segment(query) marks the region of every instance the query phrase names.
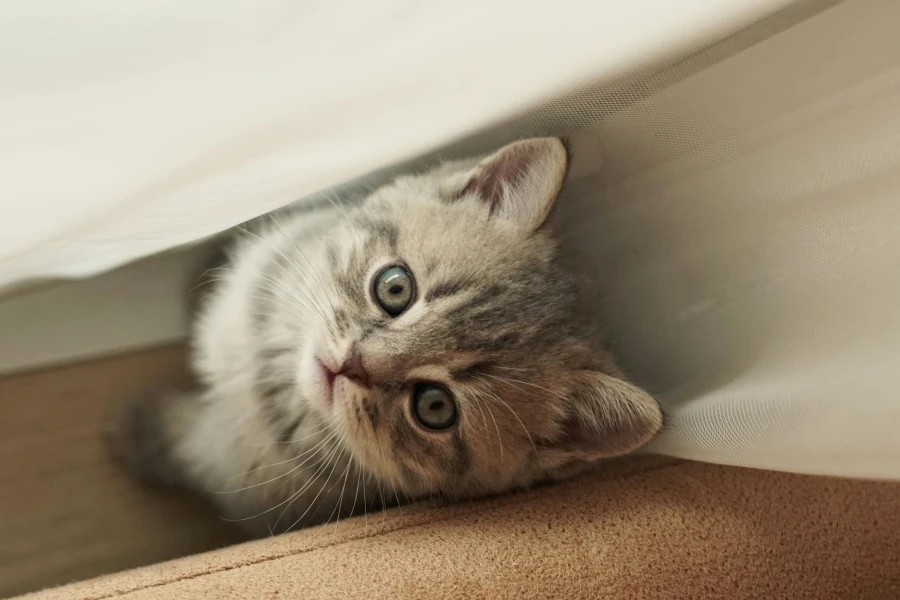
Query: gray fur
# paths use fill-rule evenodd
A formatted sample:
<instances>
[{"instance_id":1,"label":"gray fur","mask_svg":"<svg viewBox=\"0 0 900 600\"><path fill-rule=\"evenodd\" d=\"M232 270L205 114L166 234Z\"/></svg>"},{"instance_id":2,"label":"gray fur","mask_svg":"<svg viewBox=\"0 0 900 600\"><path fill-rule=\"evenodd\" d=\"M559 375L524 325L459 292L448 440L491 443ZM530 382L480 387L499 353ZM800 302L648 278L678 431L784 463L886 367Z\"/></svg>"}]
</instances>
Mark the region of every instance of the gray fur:
<instances>
[{"instance_id":1,"label":"gray fur","mask_svg":"<svg viewBox=\"0 0 900 600\"><path fill-rule=\"evenodd\" d=\"M633 450L651 438L662 424L659 408L647 394L626 382L603 346L603 331L586 296L584 278L561 251L546 220L565 180L568 156L559 140L548 138L516 142L487 157L443 165L428 173L399 178L358 205L273 217L251 232L243 230L195 322L193 364L202 385L200 391L153 398L129 409L114 445L129 466L138 471L176 473L166 479L187 485L215 500L229 517L239 519L255 532L267 533L343 517L376 507L425 496L469 497L527 486L577 470L571 467ZM444 431L427 430L412 416L411 395L416 383L439 383L452 393L459 414L455 425ZM404 264L415 280L415 298L405 313L391 318L373 301L372 280L384 267ZM336 372L354 347L361 354L371 386L336 375L331 393L317 359Z\"/></svg>"}]
</instances>

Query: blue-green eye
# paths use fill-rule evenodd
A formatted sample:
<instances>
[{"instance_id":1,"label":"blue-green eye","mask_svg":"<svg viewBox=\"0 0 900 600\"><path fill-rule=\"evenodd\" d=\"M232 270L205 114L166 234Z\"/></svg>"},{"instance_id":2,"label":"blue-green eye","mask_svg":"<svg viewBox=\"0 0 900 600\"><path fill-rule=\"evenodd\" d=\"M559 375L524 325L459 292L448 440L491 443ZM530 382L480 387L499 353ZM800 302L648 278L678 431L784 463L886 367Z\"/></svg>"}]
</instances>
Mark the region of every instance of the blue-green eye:
<instances>
[{"instance_id":1,"label":"blue-green eye","mask_svg":"<svg viewBox=\"0 0 900 600\"><path fill-rule=\"evenodd\" d=\"M380 272L375 278L373 288L373 295L380 306L391 316L397 316L406 310L412 302L414 295L414 283L411 275L403 266L391 266Z\"/></svg>"},{"instance_id":2,"label":"blue-green eye","mask_svg":"<svg viewBox=\"0 0 900 600\"><path fill-rule=\"evenodd\" d=\"M426 428L434 430L441 430L449 428L457 421L457 409L454 401L449 392L440 386L429 384L418 384L413 391L413 411L416 418Z\"/></svg>"}]
</instances>

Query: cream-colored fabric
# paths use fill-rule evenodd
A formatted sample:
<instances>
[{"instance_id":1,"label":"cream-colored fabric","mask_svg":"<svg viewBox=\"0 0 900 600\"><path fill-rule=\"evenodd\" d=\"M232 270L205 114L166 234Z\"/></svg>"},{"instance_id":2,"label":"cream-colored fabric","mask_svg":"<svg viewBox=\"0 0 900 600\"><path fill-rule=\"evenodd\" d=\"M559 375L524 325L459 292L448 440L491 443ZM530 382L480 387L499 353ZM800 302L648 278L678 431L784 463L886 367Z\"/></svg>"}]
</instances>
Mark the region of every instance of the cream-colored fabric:
<instances>
[{"instance_id":1,"label":"cream-colored fabric","mask_svg":"<svg viewBox=\"0 0 900 600\"><path fill-rule=\"evenodd\" d=\"M308 530L26 596L30 600L281 599L443 599L508 598L594 600L773 600L895 600L900 594L896 557L900 554L900 497L897 484L837 480L690 463L666 464L627 462L598 475L525 494L479 503L441 508L414 507Z\"/></svg>"},{"instance_id":2,"label":"cream-colored fabric","mask_svg":"<svg viewBox=\"0 0 900 600\"><path fill-rule=\"evenodd\" d=\"M581 225L609 295L609 321L619 341L618 352L636 377L665 401L671 417L669 429L652 449L681 457L810 473L900 478L900 230L900 35L900 3L887 0L843 2L602 120L595 130L608 146L606 170L580 187L587 203Z\"/></svg>"},{"instance_id":3,"label":"cream-colored fabric","mask_svg":"<svg viewBox=\"0 0 900 600\"><path fill-rule=\"evenodd\" d=\"M602 145L603 166L596 158L569 186L570 233L583 240L608 291L607 313L618 353L632 376L664 402L670 425L652 449L672 456L811 473L900 479L900 84L900 4L894 0L811 0L795 2L648 2L523 4L519 3L396 5L318 8L319 22L284 12L271 13L279 26L268 26L248 3L217 4L216 26L200 27L199 7L146 8L99 23L94 12L48 18L48 2L28 2L35 19L6 19L0 40L4 72L17 65L22 48L43 48L44 69L18 70L3 85L20 85L16 93L0 95L4 175L3 214L13 225L0 241L0 285L39 275L80 275L211 232L310 192L434 148L436 156L482 150L521 135L577 133ZM335 31L309 26L307 38L291 28L296 21L341 24ZM50 21L52 34L72 47L34 44L51 36L39 27ZM725 39L687 55L688 44L716 36ZM783 10L727 37L736 26L785 6ZM343 66L323 74L324 55ZM126 41L133 52L108 52ZM50 67L69 64L65 79ZM104 64L105 79L87 67ZM52 211L42 201L57 198Z\"/></svg>"},{"instance_id":4,"label":"cream-colored fabric","mask_svg":"<svg viewBox=\"0 0 900 600\"><path fill-rule=\"evenodd\" d=\"M518 110L597 77L607 77L669 54L679 55L787 4L790 0L688 0L635 0L614 4L584 0L545 2L432 0L428 2L336 0L316 3L269 0L191 1L129 0L126 11L119 0L8 0L0 4L0 215L8 226L0 238L0 288L34 277L88 275L222 230L319 190L442 146L463 135L515 114Z\"/></svg>"}]
</instances>

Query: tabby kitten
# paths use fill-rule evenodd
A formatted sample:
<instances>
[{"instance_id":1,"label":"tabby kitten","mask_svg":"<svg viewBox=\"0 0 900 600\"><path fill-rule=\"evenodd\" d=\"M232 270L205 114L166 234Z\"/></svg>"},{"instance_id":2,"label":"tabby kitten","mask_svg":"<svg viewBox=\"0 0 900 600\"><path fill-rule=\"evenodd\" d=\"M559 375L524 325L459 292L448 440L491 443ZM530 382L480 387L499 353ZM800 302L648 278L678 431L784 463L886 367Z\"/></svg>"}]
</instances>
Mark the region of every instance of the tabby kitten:
<instances>
[{"instance_id":1,"label":"tabby kitten","mask_svg":"<svg viewBox=\"0 0 900 600\"><path fill-rule=\"evenodd\" d=\"M260 534L280 532L424 496L465 497L494 493L566 476L600 458L622 454L641 446L659 430L662 420L658 405L645 392L626 382L602 344L603 333L584 291L583 275L567 264L545 222L563 185L569 163L566 148L559 139L545 138L515 142L484 158L446 164L423 175L403 176L351 209L337 206L270 221L259 231L241 236L198 316L193 333L193 363L200 389L149 395L125 407L112 440L121 459L145 479L189 487L213 499L226 515Z\"/></svg>"}]
</instances>

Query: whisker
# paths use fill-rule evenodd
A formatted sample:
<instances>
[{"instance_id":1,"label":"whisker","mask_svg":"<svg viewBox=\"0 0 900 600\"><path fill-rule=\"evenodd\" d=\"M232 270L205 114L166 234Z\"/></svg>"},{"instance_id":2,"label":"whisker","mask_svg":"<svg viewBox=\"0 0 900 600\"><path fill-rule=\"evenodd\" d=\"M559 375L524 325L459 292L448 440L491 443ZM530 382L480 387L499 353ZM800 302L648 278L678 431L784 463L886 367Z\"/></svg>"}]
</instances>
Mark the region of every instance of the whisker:
<instances>
[{"instance_id":1,"label":"whisker","mask_svg":"<svg viewBox=\"0 0 900 600\"><path fill-rule=\"evenodd\" d=\"M295 321L291 319L284 319L281 315L277 315L272 313L260 312L253 312L249 314L256 316L272 318L276 318L284 322L292 324L301 329L305 328L306 326Z\"/></svg>"},{"instance_id":2,"label":"whisker","mask_svg":"<svg viewBox=\"0 0 900 600\"><path fill-rule=\"evenodd\" d=\"M499 396L492 391L486 389L485 392L505 406L513 415L519 423L529 440L533 448L537 460L540 467L543 468L537 448L532 436L518 414L514 411L512 407ZM480 376L476 375L479 380L484 381Z\"/></svg>"},{"instance_id":3,"label":"whisker","mask_svg":"<svg viewBox=\"0 0 900 600\"><path fill-rule=\"evenodd\" d=\"M307 290L316 290L316 287L310 285L310 281L306 273L300 270L299 266L280 250L271 238L265 238L253 232L251 232L242 226L239 226L238 229L249 235L253 236L262 242L268 242L271 248L281 256L300 275L303 280L303 284L295 278L293 279L300 289ZM278 229L292 244L298 251L300 251L296 244L285 234L277 224L273 215L269 215L272 219ZM312 307L319 313L323 320L327 321L327 317L319 309L313 302ZM317 277L314 269L310 269L309 273ZM276 265L282 268L285 273L289 273L276 261ZM294 295L290 290L286 290L289 294ZM319 279L319 285L322 285Z\"/></svg>"},{"instance_id":4,"label":"whisker","mask_svg":"<svg viewBox=\"0 0 900 600\"><path fill-rule=\"evenodd\" d=\"M514 384L526 385L546 392L557 398L565 400L566 398L563 394L535 384L518 380L495 376L484 373L483 375L511 386L523 391Z\"/></svg>"},{"instance_id":5,"label":"whisker","mask_svg":"<svg viewBox=\"0 0 900 600\"><path fill-rule=\"evenodd\" d=\"M380 498L381 502L382 512L382 520L380 532L384 531L386 523L387 510L386 501L383 492L382 486L380 481L375 477L376 486L377 485Z\"/></svg>"},{"instance_id":6,"label":"whisker","mask_svg":"<svg viewBox=\"0 0 900 600\"><path fill-rule=\"evenodd\" d=\"M287 299L300 303L307 309L313 310L315 306L311 299L300 292L305 291L308 284L300 282L292 277L294 284L298 286L298 290L293 290L287 287L279 280L275 277L264 272L259 272L258 275L267 281L277 286L288 294ZM286 275L290 275L282 265L275 263L282 271ZM258 288L268 291L275 291L257 284Z\"/></svg>"},{"instance_id":7,"label":"whisker","mask_svg":"<svg viewBox=\"0 0 900 600\"><path fill-rule=\"evenodd\" d=\"M321 494L324 489L324 485L323 485L310 504L301 516L289 527L288 526L288 531L292 530L298 523L300 523L315 503ZM338 461L334 460L334 464L331 471L327 477L325 485L327 485L327 483L331 478L336 468ZM276 525L277 527L277 520Z\"/></svg>"},{"instance_id":8,"label":"whisker","mask_svg":"<svg viewBox=\"0 0 900 600\"><path fill-rule=\"evenodd\" d=\"M332 198L332 197L337 198L336 193L332 190L326 190L324 197L331 205L342 213L344 220L344 225L351 234L355 234L356 238L362 247L363 241L359 231L352 226L352 220L349 214L345 209L344 204Z\"/></svg>"},{"instance_id":9,"label":"whisker","mask_svg":"<svg viewBox=\"0 0 900 600\"><path fill-rule=\"evenodd\" d=\"M301 438L295 438L287 441L281 440L268 442L260 444L247 444L246 446L250 448L255 448L268 447L276 445L288 445L298 443L317 436L320 435L327 430L327 427L323 425L313 432Z\"/></svg>"},{"instance_id":10,"label":"whisker","mask_svg":"<svg viewBox=\"0 0 900 600\"><path fill-rule=\"evenodd\" d=\"M265 287L257 284L257 288L263 291L269 292L279 298L283 298L295 306L308 316L312 317L312 311L318 314L323 320L323 322L327 321L327 317L316 305L311 299L307 299L297 291L291 290L285 286L282 282L271 276L265 273L260 272L259 276L281 289L288 295L286 296L280 296L276 294L276 290ZM300 283L295 281L297 285L304 289Z\"/></svg>"},{"instance_id":11,"label":"whisker","mask_svg":"<svg viewBox=\"0 0 900 600\"><path fill-rule=\"evenodd\" d=\"M284 289L288 292L287 296L278 293L278 290L270 288L260 284L256 284L254 288L259 291L270 295L261 298L257 296L258 299L267 300L280 306L296 315L304 317L314 322L326 323L327 319L324 315L321 310L314 305L312 300L299 294L295 294L279 283L278 287ZM266 276L267 280L272 278ZM286 305L282 300L287 301Z\"/></svg>"},{"instance_id":12,"label":"whisker","mask_svg":"<svg viewBox=\"0 0 900 600\"><path fill-rule=\"evenodd\" d=\"M472 398L472 404L479 410L483 423L485 429L489 428L488 427L485 414L483 409L479 403L476 398Z\"/></svg>"},{"instance_id":13,"label":"whisker","mask_svg":"<svg viewBox=\"0 0 900 600\"><path fill-rule=\"evenodd\" d=\"M279 302L277 299L270 296L262 296L253 294L248 297L268 302L287 311L290 316L302 319L308 319L309 315L297 312L296 310ZM283 319L282 315L276 312L262 311L253 311L256 315L269 317L281 320L282 319L286 322L291 323L302 329L308 328L309 323L303 324L291 319Z\"/></svg>"},{"instance_id":14,"label":"whisker","mask_svg":"<svg viewBox=\"0 0 900 600\"><path fill-rule=\"evenodd\" d=\"M230 522L239 522L254 519L273 511L289 502L291 502L311 485L316 480L319 473L327 468L327 459L334 454L337 448L336 444L329 455L325 457L326 460L321 460L315 464L323 466L318 469L312 478L308 480L306 484L289 497L278 504L255 515L248 517L235 519L223 517L223 520ZM278 522L276 521L276 528Z\"/></svg>"},{"instance_id":15,"label":"whisker","mask_svg":"<svg viewBox=\"0 0 900 600\"><path fill-rule=\"evenodd\" d=\"M361 481L362 479L362 469L357 467L357 474L358 472L356 491L355 489L353 504L351 507L350 512L351 515L355 514L355 509L358 499Z\"/></svg>"},{"instance_id":16,"label":"whisker","mask_svg":"<svg viewBox=\"0 0 900 600\"><path fill-rule=\"evenodd\" d=\"M258 285L254 287L259 291L269 295L265 296L255 295L251 295L251 297L272 303L286 310L292 315L316 321L316 316L308 306L299 303L295 300L277 294L275 290Z\"/></svg>"},{"instance_id":17,"label":"whisker","mask_svg":"<svg viewBox=\"0 0 900 600\"><path fill-rule=\"evenodd\" d=\"M287 460L256 468L239 475L232 476L229 480L239 477L245 476L257 471L297 460L316 450L335 436L334 432L311 448L299 456ZM211 493L216 494L228 494L235 493L262 486L271 483L296 471L301 468L307 463L309 459L303 462L284 473L266 481L233 490L225 491L218 491L206 490Z\"/></svg>"},{"instance_id":18,"label":"whisker","mask_svg":"<svg viewBox=\"0 0 900 600\"><path fill-rule=\"evenodd\" d=\"M326 520L321 524L326 527L330 521L332 517L334 517L338 509L338 505L335 504L331 512ZM325 493L325 498L334 490L337 485L341 483L341 475L339 475L337 480L329 487ZM326 486L330 479L330 478L326 482ZM313 513L314 515L317 513Z\"/></svg>"},{"instance_id":19,"label":"whisker","mask_svg":"<svg viewBox=\"0 0 900 600\"><path fill-rule=\"evenodd\" d=\"M402 517L402 503L400 499L392 476L391 475L387 475L388 480L392 487L400 516Z\"/></svg>"},{"instance_id":20,"label":"whisker","mask_svg":"<svg viewBox=\"0 0 900 600\"><path fill-rule=\"evenodd\" d=\"M497 438L499 443L500 449L500 460L501 464L504 463L504 449L502 439L498 425L490 406L485 403L485 408L487 408L488 413L492 420L497 434Z\"/></svg>"},{"instance_id":21,"label":"whisker","mask_svg":"<svg viewBox=\"0 0 900 600\"><path fill-rule=\"evenodd\" d=\"M307 264L308 268L308 273L315 279L319 286L318 288L312 287L314 289L324 290L326 287L312 263L307 256L291 237L286 234L274 215L270 213L268 216L277 230L293 247L300 255ZM332 310L336 311L337 309L328 293L321 296L331 305ZM307 286L309 284L307 279ZM292 262L291 264L296 264Z\"/></svg>"},{"instance_id":22,"label":"whisker","mask_svg":"<svg viewBox=\"0 0 900 600\"><path fill-rule=\"evenodd\" d=\"M198 279L202 279L188 291L188 295L192 295L198 290L204 286L223 281L227 281L227 277L208 277L204 274Z\"/></svg>"},{"instance_id":23,"label":"whisker","mask_svg":"<svg viewBox=\"0 0 900 600\"><path fill-rule=\"evenodd\" d=\"M362 488L363 494L363 499L364 521L364 541L367 537L368 525L368 505L366 493L366 487L365 482Z\"/></svg>"},{"instance_id":24,"label":"whisker","mask_svg":"<svg viewBox=\"0 0 900 600\"><path fill-rule=\"evenodd\" d=\"M321 475L335 456L338 450L338 445L336 442L326 456L316 463L318 466L314 475L293 494L288 499L277 505L272 510L286 503L288 505L283 509L275 523L275 528L297 499L318 480ZM320 487L319 494L323 490L328 480ZM293 525L285 530L289 532ZM313 503L310 503L310 507L306 508L309 510Z\"/></svg>"},{"instance_id":25,"label":"whisker","mask_svg":"<svg viewBox=\"0 0 900 600\"><path fill-rule=\"evenodd\" d=\"M402 503L400 499L395 485L393 476L389 473L384 473L393 490L399 514L402 518ZM380 481L379 484L379 490L382 500L383 514L382 527L386 519L386 508L387 504L384 495L381 491ZM384 447L381 445L378 446L379 453L382 457L382 461L387 462ZM377 478L374 479L378 482Z\"/></svg>"},{"instance_id":26,"label":"whisker","mask_svg":"<svg viewBox=\"0 0 900 600\"><path fill-rule=\"evenodd\" d=\"M352 461L348 460L348 463L344 473L344 480L338 502L336 510L337 510L337 515L334 530L333 539L333 543L336 538L341 513L340 513L342 506L343 498L350 469ZM329 518L330 521L330 515Z\"/></svg>"}]
</instances>

